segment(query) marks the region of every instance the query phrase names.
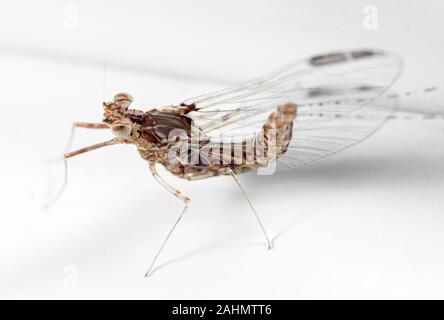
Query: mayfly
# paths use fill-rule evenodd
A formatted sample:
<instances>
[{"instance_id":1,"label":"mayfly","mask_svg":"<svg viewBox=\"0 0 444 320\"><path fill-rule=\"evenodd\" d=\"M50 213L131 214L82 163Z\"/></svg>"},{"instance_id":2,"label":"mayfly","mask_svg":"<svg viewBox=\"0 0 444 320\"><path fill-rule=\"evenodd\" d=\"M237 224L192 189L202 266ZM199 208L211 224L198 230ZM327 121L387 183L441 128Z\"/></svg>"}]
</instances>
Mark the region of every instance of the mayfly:
<instances>
[{"instance_id":1,"label":"mayfly","mask_svg":"<svg viewBox=\"0 0 444 320\"><path fill-rule=\"evenodd\" d=\"M248 202L267 243L267 247L271 249L271 244L263 224L238 177L240 173L272 167L274 171L294 168L328 156L365 139L384 124L395 108L394 100L377 100L397 80L403 65L397 56L378 50L353 50L317 55L286 66L272 73L234 87L189 99L174 107L155 108L145 112L129 108L133 100L130 94L122 93L115 95L113 101L103 103L104 113L102 123L74 123L70 141L76 128L109 129L114 137L107 141L64 154L65 168L67 159L100 148L118 144L134 144L143 160L147 161L153 177L170 193L183 202L184 207L153 259L146 275L150 275L157 259L168 240L189 206L190 198L166 183L156 170L156 165L162 165L175 176L188 180L194 180L224 175L232 176ZM60 196L63 187L56 196Z\"/></svg>"}]
</instances>

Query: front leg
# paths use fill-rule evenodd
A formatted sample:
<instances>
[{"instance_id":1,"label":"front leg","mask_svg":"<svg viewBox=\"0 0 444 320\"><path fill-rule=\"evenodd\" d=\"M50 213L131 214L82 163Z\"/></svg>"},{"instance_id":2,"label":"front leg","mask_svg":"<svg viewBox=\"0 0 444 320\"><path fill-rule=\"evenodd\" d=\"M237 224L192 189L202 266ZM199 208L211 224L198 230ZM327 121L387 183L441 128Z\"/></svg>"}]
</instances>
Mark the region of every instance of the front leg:
<instances>
[{"instance_id":1,"label":"front leg","mask_svg":"<svg viewBox=\"0 0 444 320\"><path fill-rule=\"evenodd\" d=\"M104 123L99 123L77 122L73 122L69 139L65 149L65 153L62 158L64 166L64 174L63 181L62 185L56 194L51 198L49 198L42 208L47 209L59 198L60 198L67 184L68 174L68 167L66 159L71 157L103 147L111 145L116 143L115 139L101 143L71 152L70 152L74 138L76 128L97 129L106 129L109 127Z\"/></svg>"},{"instance_id":2,"label":"front leg","mask_svg":"<svg viewBox=\"0 0 444 320\"><path fill-rule=\"evenodd\" d=\"M72 125L70 136L67 145L65 149L65 152L69 152L72 146L76 129L77 128L96 129L106 129L109 127L104 123L96 123L78 122L74 122Z\"/></svg>"}]
</instances>

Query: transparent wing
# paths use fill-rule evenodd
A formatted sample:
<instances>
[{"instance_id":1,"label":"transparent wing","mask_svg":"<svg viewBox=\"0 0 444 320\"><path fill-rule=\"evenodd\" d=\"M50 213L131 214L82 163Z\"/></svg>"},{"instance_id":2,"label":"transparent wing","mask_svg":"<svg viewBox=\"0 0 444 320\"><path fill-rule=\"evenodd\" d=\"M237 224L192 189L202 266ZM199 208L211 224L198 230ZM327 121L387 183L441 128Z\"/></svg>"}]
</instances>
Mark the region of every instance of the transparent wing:
<instances>
[{"instance_id":1,"label":"transparent wing","mask_svg":"<svg viewBox=\"0 0 444 320\"><path fill-rule=\"evenodd\" d=\"M384 99L376 100L369 100L364 106L360 104L355 105L357 109L347 113L342 113L332 114L330 120L326 120L324 116L315 114L303 116L296 120L293 130L293 137L286 153L277 159L277 170L283 170L302 166L336 153L364 140L374 133L384 125L396 109L397 105L397 100L393 99ZM351 102L347 102L347 104L354 106Z\"/></svg>"},{"instance_id":2,"label":"transparent wing","mask_svg":"<svg viewBox=\"0 0 444 320\"><path fill-rule=\"evenodd\" d=\"M382 126L395 107L394 100L382 103L377 100L397 79L402 69L401 60L396 56L385 52L372 50L353 50L319 55L291 64L265 76L243 83L236 87L215 92L187 100L184 104L195 104L196 110L189 115L205 136L214 141L238 138L260 130L269 116L282 103L293 102L298 106L297 116L293 128L293 135L288 151L280 157L278 169L293 168L327 156L363 140Z\"/></svg>"}]
</instances>

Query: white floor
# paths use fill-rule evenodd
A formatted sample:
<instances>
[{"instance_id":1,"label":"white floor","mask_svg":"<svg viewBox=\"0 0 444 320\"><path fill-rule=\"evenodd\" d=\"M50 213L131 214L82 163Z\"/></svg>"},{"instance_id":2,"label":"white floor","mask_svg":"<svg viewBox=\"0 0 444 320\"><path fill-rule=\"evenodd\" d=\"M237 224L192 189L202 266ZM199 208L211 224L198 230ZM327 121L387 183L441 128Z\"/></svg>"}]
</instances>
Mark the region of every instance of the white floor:
<instances>
[{"instance_id":1,"label":"white floor","mask_svg":"<svg viewBox=\"0 0 444 320\"><path fill-rule=\"evenodd\" d=\"M378 10L379 30L365 30L362 25L364 1L339 1L334 7L326 2L284 2L280 5L265 1L230 2L216 5L205 2L131 2L94 5L87 2L71 2L78 11L78 25L66 24L66 14L72 14L73 7L44 0L38 4L11 3L1 11L8 28L0 27L0 84L2 95L0 190L2 205L0 216L0 298L264 298L444 298L444 203L442 199L444 183L444 120L393 120L367 141L336 155L304 168L271 176L245 175L241 177L274 242L274 250L267 251L255 220L237 187L229 177L193 182L182 181L162 172L170 182L192 198L191 207L159 261L159 267L149 279L143 277L151 259L182 207L152 179L147 166L130 146L114 146L70 160L69 185L63 197L50 211L41 210L48 188L59 184L63 171L60 164L48 165L46 160L63 152L72 120L101 121L101 102L119 91L130 91L136 99L135 105L144 109L177 103L184 99L265 73L278 66L320 51L356 47L378 47L397 52L405 59L405 72L394 90L402 92L437 86L440 90L429 94L416 93L403 101L403 108L444 109L442 72L444 49L438 37L444 28L442 21L443 6L431 0L428 5L392 2L372 1ZM76 137L75 148L108 139L109 132L82 131Z\"/></svg>"}]
</instances>

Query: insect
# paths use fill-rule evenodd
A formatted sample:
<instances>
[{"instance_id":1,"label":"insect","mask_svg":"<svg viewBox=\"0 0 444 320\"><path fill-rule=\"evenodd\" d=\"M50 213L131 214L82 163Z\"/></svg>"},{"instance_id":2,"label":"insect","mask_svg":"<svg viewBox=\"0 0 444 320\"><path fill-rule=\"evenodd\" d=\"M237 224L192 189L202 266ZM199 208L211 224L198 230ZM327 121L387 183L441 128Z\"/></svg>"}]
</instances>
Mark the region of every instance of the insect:
<instances>
[{"instance_id":1,"label":"insect","mask_svg":"<svg viewBox=\"0 0 444 320\"><path fill-rule=\"evenodd\" d=\"M375 50L353 50L317 55L286 66L270 74L241 84L235 87L196 97L183 102L177 106L157 108L146 111L130 109L133 99L130 94L122 93L115 95L113 101L103 103L104 114L102 123L74 122L71 141L75 128L109 129L114 137L107 141L63 154L65 160L93 150L118 144L130 144L135 146L142 159L146 161L155 180L174 196L184 203L184 207L153 259L146 275L150 275L154 265L165 245L189 206L190 198L166 183L156 170L156 165L162 165L174 175L187 180L195 180L225 175L232 176L248 202L267 243L267 247L271 249L271 244L263 224L238 177L243 172L273 168L271 172L298 167L333 154L363 140L381 127L396 108L394 100L380 101L379 97L396 81L402 69L401 60L393 54Z\"/></svg>"}]
</instances>

